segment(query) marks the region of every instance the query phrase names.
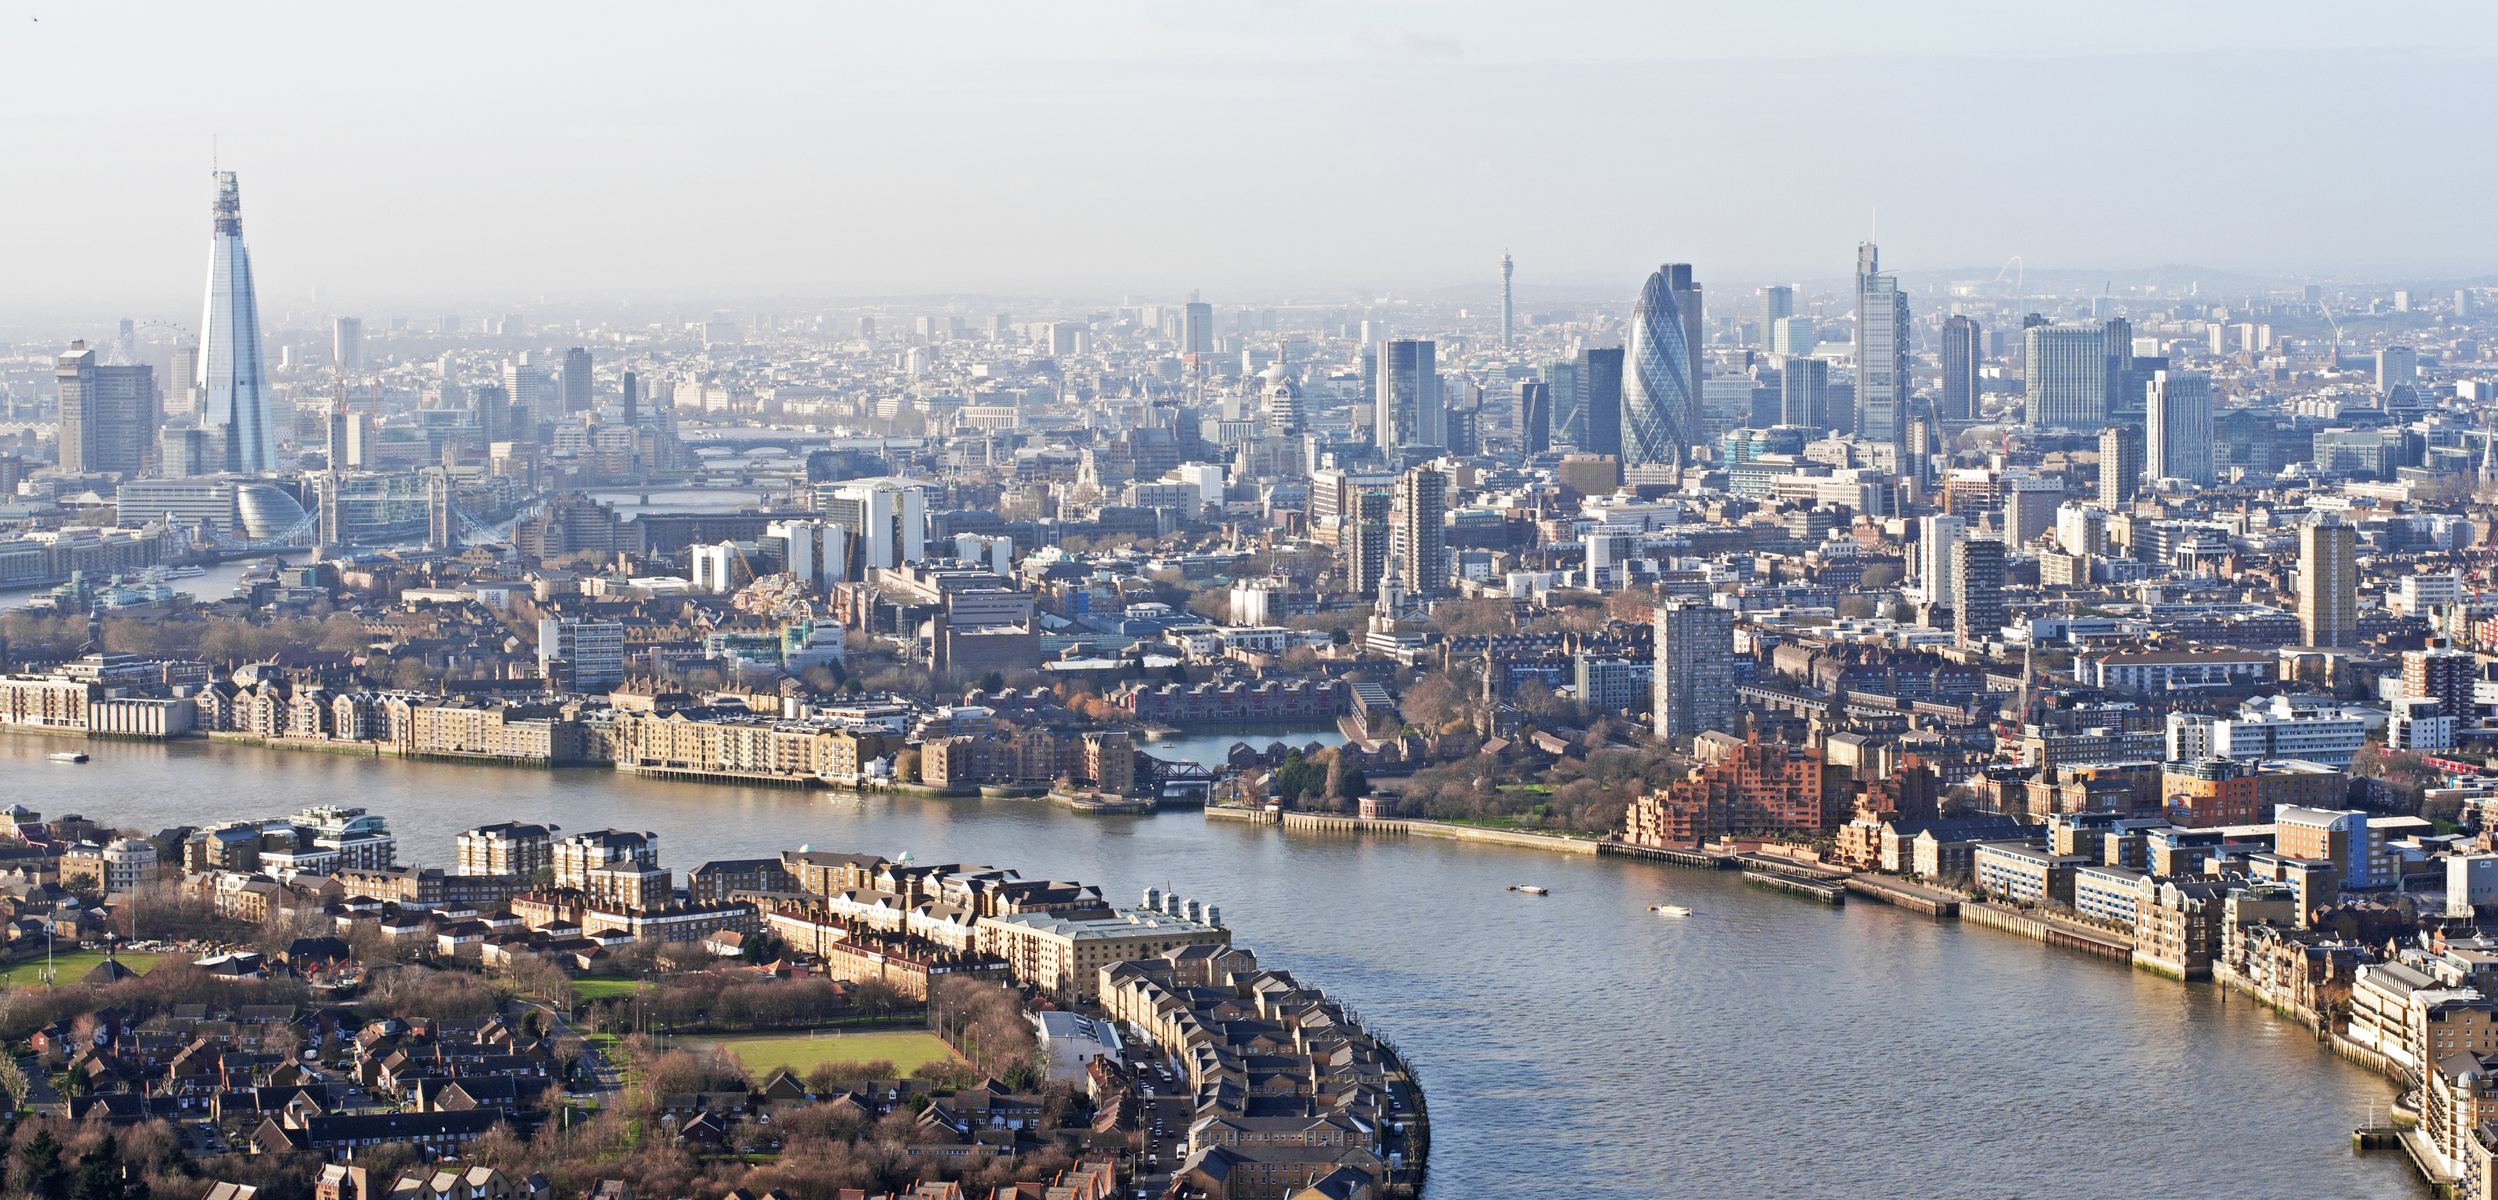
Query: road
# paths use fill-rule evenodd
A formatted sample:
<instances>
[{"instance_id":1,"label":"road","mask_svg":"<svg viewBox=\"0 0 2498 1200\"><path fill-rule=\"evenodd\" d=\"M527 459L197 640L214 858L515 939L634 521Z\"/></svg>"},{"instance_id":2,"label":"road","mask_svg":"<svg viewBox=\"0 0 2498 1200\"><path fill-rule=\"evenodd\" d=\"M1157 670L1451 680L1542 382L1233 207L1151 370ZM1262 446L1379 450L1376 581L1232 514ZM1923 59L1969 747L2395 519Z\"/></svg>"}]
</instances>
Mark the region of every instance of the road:
<instances>
[{"instance_id":1,"label":"road","mask_svg":"<svg viewBox=\"0 0 2498 1200\"><path fill-rule=\"evenodd\" d=\"M623 1087L621 1069L604 1054L598 1044L572 1027L564 1014L544 1002L522 999L519 1003L545 1013L549 1020L549 1026L559 1042L565 1039L577 1041L581 1046L582 1059L592 1067L597 1083L587 1095L603 1109L611 1107L620 1099Z\"/></svg>"}]
</instances>

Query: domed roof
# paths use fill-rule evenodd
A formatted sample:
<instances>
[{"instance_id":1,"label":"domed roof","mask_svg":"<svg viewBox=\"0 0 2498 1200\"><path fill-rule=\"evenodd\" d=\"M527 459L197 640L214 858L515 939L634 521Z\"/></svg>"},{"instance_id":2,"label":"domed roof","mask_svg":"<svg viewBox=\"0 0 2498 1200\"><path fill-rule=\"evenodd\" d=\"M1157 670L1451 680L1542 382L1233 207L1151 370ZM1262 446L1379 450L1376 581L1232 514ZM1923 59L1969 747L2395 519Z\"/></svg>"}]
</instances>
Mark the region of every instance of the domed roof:
<instances>
[{"instance_id":1,"label":"domed roof","mask_svg":"<svg viewBox=\"0 0 2498 1200\"><path fill-rule=\"evenodd\" d=\"M1282 394L1296 397L1300 395L1300 390L1281 362L1271 365L1259 374L1264 383L1263 389L1266 394Z\"/></svg>"},{"instance_id":2,"label":"domed roof","mask_svg":"<svg viewBox=\"0 0 2498 1200\"><path fill-rule=\"evenodd\" d=\"M306 514L301 504L289 493L270 484L254 483L239 488L236 493L236 504L246 537L256 540L274 537L286 532L302 521Z\"/></svg>"}]
</instances>

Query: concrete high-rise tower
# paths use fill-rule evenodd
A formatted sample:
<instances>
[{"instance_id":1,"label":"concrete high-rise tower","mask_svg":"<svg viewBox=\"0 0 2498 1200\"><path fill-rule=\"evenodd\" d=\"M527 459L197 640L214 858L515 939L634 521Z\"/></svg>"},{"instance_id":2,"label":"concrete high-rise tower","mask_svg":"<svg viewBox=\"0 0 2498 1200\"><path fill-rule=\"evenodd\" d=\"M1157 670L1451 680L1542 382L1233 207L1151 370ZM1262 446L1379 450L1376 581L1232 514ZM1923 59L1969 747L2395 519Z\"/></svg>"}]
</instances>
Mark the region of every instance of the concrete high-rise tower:
<instances>
[{"instance_id":1,"label":"concrete high-rise tower","mask_svg":"<svg viewBox=\"0 0 2498 1200\"><path fill-rule=\"evenodd\" d=\"M361 350L363 337L362 320L355 317L339 317L334 319L333 348L333 364L336 369L346 372L361 371Z\"/></svg>"},{"instance_id":2,"label":"concrete high-rise tower","mask_svg":"<svg viewBox=\"0 0 2498 1200\"><path fill-rule=\"evenodd\" d=\"M1396 494L1396 558L1411 592L1421 594L1441 593L1447 590L1448 569L1445 528L1447 475L1429 467L1416 467L1401 475Z\"/></svg>"},{"instance_id":3,"label":"concrete high-rise tower","mask_svg":"<svg viewBox=\"0 0 2498 1200\"><path fill-rule=\"evenodd\" d=\"M256 472L279 469L278 438L272 412L272 393L264 360L254 280L240 221L239 187L234 172L217 172L213 212L212 250L202 328L199 388L201 424L220 435L225 471Z\"/></svg>"},{"instance_id":4,"label":"concrete high-rise tower","mask_svg":"<svg viewBox=\"0 0 2498 1200\"><path fill-rule=\"evenodd\" d=\"M96 351L79 340L55 360L59 400L59 467L67 473L111 472L134 478L148 471L157 454L161 419L152 365L98 365Z\"/></svg>"},{"instance_id":5,"label":"concrete high-rise tower","mask_svg":"<svg viewBox=\"0 0 2498 1200\"><path fill-rule=\"evenodd\" d=\"M2161 370L2154 375L2147 390L2145 441L2146 475L2153 480L2177 478L2202 487L2214 483L2213 406L2209 376L2199 372Z\"/></svg>"},{"instance_id":6,"label":"concrete high-rise tower","mask_svg":"<svg viewBox=\"0 0 2498 1200\"><path fill-rule=\"evenodd\" d=\"M1654 611L1652 695L1652 724L1656 735L1670 739L1694 737L1713 731L1731 731L1736 717L1736 691L1730 684L1733 668L1733 611L1706 604L1678 600Z\"/></svg>"},{"instance_id":7,"label":"concrete high-rise tower","mask_svg":"<svg viewBox=\"0 0 2498 1200\"><path fill-rule=\"evenodd\" d=\"M1513 347L1514 310L1512 288L1512 278L1514 271L1514 263L1510 255L1505 252L1502 262L1503 290L1502 295L1502 349L1507 350Z\"/></svg>"},{"instance_id":8,"label":"concrete high-rise tower","mask_svg":"<svg viewBox=\"0 0 2498 1200\"><path fill-rule=\"evenodd\" d=\"M2356 530L2330 512L2320 513L2301 526L2298 533L2300 556L2297 584L2297 607L2303 641L2310 646L2342 648L2356 646Z\"/></svg>"},{"instance_id":9,"label":"concrete high-rise tower","mask_svg":"<svg viewBox=\"0 0 2498 1200\"><path fill-rule=\"evenodd\" d=\"M1983 357L1980 328L1973 319L1962 315L1952 315L1943 324L1939 358L1941 366L1941 400L1938 416L1946 422L1968 422L1976 419L1980 392L1979 372Z\"/></svg>"},{"instance_id":10,"label":"concrete high-rise tower","mask_svg":"<svg viewBox=\"0 0 2498 1200\"><path fill-rule=\"evenodd\" d=\"M2025 403L2027 424L2078 430L2096 429L2107 421L2105 330L2097 324L2039 324L2024 328Z\"/></svg>"},{"instance_id":11,"label":"concrete high-rise tower","mask_svg":"<svg viewBox=\"0 0 2498 1200\"><path fill-rule=\"evenodd\" d=\"M1857 364L1855 432L1862 438L1899 444L1903 438L1908 399L1912 386L1909 358L1911 332L1906 295L1900 291L1896 277L1879 273L1878 246L1870 242L1860 244L1856 275L1856 327L1854 337Z\"/></svg>"},{"instance_id":12,"label":"concrete high-rise tower","mask_svg":"<svg viewBox=\"0 0 2498 1200\"><path fill-rule=\"evenodd\" d=\"M1678 472L1691 461L1692 444L1699 435L1698 328L1700 289L1692 280L1690 264L1664 264L1648 278L1633 316L1624 360L1621 451L1624 467L1668 467Z\"/></svg>"},{"instance_id":13,"label":"concrete high-rise tower","mask_svg":"<svg viewBox=\"0 0 2498 1200\"><path fill-rule=\"evenodd\" d=\"M2143 471L2145 440L2142 428L2124 424L2112 424L2102 429L2099 444L2098 504L2111 512L2123 511L2135 497Z\"/></svg>"}]
</instances>

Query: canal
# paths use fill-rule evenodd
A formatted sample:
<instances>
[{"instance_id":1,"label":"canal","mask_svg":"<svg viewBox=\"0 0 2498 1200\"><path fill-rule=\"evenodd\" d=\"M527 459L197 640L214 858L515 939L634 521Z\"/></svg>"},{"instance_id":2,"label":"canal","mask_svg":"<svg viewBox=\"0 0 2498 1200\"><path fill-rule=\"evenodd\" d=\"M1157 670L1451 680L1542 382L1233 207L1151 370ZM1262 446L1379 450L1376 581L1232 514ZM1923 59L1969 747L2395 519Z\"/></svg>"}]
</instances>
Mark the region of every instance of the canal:
<instances>
[{"instance_id":1,"label":"canal","mask_svg":"<svg viewBox=\"0 0 2498 1200\"><path fill-rule=\"evenodd\" d=\"M1091 819L1032 802L930 799L656 783L594 770L522 770L304 753L207 743L87 743L93 763L56 766L42 755L69 742L0 736L0 800L149 830L347 802L388 817L405 863L449 866L457 830L504 819L656 831L665 864L685 871L709 859L765 855L800 845L1015 867L1026 875L1093 882L1123 905L1152 885L1220 905L1237 938L1270 964L1335 993L1412 1057L1429 1093L1436 1128L1429 1193L1452 1199L1561 1192L1594 1197L1799 1197L2412 1196L2420 1191L2397 1154L2354 1157L2348 1137L2393 1090L2255 1004L1998 933L1861 902L1837 909L1741 885L1735 874L1448 842L1292 834L1189 814ZM1645 912L1668 901L1697 911L1678 921ZM1504 890L1525 882L1552 889L1541 899Z\"/></svg>"}]
</instances>

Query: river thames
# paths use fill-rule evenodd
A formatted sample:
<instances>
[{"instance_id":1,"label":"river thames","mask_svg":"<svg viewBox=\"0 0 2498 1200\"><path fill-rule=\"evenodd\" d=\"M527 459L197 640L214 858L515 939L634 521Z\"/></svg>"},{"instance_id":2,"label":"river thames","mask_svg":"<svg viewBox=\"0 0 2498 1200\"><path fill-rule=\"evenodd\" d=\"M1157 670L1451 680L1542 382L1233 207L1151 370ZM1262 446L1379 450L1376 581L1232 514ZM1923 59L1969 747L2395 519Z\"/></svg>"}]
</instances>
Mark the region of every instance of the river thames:
<instances>
[{"instance_id":1,"label":"river thames","mask_svg":"<svg viewBox=\"0 0 2498 1200\"><path fill-rule=\"evenodd\" d=\"M6 802L143 829L285 814L320 803L361 804L391 821L403 864L449 866L459 829L504 820L656 831L664 864L683 872L709 859L761 856L801 845L1013 867L1026 876L1084 880L1125 906L1151 885L1219 905L1238 942L1348 1003L1415 1062L1436 1124L1428 1194L1448 1200L1505 1195L1800 1197L2412 1196L2424 1194L2398 1153L2354 1156L2349 1131L2380 1111L2394 1090L2252 1002L1979 928L1859 902L1838 910L1742 885L1734 874L1449 842L1300 834L1176 813L1140 818L1079 817L1040 803L701 786L636 780L601 770L475 767L205 743L87 743L91 764L53 765L43 755L74 743L38 737L0 737L0 794ZM1667 901L1697 910L1674 921L1644 911ZM1504 890L1528 882L1552 889L1543 899Z\"/></svg>"}]
</instances>

